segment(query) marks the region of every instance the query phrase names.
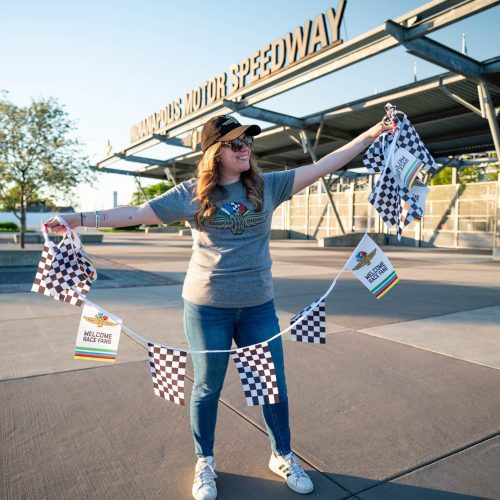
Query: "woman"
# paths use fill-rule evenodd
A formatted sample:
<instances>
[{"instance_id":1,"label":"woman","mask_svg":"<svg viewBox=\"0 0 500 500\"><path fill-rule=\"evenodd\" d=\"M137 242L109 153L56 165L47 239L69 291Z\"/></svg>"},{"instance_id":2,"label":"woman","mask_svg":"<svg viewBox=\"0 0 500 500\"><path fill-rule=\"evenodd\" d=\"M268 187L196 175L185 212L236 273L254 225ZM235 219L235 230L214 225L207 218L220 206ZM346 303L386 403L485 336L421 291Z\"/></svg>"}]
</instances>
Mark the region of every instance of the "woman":
<instances>
[{"instance_id":1,"label":"woman","mask_svg":"<svg viewBox=\"0 0 500 500\"><path fill-rule=\"evenodd\" d=\"M279 332L273 297L269 237L273 211L283 202L320 178L340 168L370 145L389 126L379 123L346 145L313 164L286 171L260 174L251 155L253 138L262 131L257 125L242 126L234 117L218 116L209 120L202 129L201 140L203 156L198 166L197 177L182 183L160 196L138 207L121 207L96 213L64 214L64 219L71 227L90 226L116 227L140 224L155 224L186 220L191 224L194 242L193 251L183 288L185 331L192 350L229 350L233 339L239 347L263 342ZM218 402L228 363L228 353L193 354L194 382L191 398L191 424L197 458L192 494L195 499L215 499L217 495L213 450ZM313 491L313 484L291 452L287 394L281 338L277 338L269 344L277 376L280 402L263 406L263 413L272 448L269 466L272 471L284 478L291 489L304 494ZM44 224L54 232L64 232L64 228L52 218Z\"/></svg>"}]
</instances>

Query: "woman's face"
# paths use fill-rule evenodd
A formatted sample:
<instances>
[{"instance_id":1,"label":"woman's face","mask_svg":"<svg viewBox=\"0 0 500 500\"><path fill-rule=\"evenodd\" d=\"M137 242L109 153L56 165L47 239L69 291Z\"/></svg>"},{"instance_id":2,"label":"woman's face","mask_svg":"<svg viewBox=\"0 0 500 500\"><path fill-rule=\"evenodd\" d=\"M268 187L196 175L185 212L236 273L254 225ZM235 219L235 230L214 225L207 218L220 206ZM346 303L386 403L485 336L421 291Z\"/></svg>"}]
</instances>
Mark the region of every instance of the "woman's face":
<instances>
[{"instance_id":1,"label":"woman's face","mask_svg":"<svg viewBox=\"0 0 500 500\"><path fill-rule=\"evenodd\" d=\"M230 146L230 141L226 143L223 142L221 147L219 159L222 179L231 180L239 179L241 173L250 169L250 161L251 147L242 140L247 137L243 134L235 141L237 145L242 146L234 152L234 148Z\"/></svg>"}]
</instances>

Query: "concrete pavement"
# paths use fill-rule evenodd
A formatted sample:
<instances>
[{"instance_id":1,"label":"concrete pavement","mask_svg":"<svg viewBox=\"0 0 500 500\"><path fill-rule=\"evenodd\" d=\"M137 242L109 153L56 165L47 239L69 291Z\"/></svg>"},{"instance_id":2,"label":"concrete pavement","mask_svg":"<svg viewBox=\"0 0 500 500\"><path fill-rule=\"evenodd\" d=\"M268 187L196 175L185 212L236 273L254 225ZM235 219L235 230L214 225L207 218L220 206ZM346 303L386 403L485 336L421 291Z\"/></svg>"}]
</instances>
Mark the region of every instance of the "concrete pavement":
<instances>
[{"instance_id":1,"label":"concrete pavement","mask_svg":"<svg viewBox=\"0 0 500 500\"><path fill-rule=\"evenodd\" d=\"M349 273L344 273L327 301L327 344L305 345L284 341L289 392L293 446L317 486L312 498L500 498L500 287L500 266L487 252L438 249L385 248L401 280L385 298L377 300ZM13 272L0 268L0 498L100 498L189 498L194 461L187 409L154 397L144 347L122 334L116 365L72 360L81 310L29 292L34 269L18 269ZM191 239L159 234L106 234L103 245L86 245L101 275L88 298L121 317L128 327L155 341L183 347L181 284L190 254ZM247 408L235 369L230 365L221 401L216 450L219 499L299 498L267 469L269 447L259 408ZM289 318L324 292L353 249L318 248L314 241L272 241L276 299L282 329L288 324Z\"/></svg>"}]
</instances>

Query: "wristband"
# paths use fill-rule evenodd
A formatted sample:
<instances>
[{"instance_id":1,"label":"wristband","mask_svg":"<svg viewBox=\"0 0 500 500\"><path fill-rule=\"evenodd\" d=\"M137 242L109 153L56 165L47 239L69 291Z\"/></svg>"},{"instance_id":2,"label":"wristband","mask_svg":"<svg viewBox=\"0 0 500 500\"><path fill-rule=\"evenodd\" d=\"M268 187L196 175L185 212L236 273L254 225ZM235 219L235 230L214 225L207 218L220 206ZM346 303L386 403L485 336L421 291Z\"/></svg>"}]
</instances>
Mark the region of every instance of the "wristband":
<instances>
[{"instance_id":1,"label":"wristband","mask_svg":"<svg viewBox=\"0 0 500 500\"><path fill-rule=\"evenodd\" d=\"M100 213L101 212L97 211L95 213L95 227L98 228L100 227Z\"/></svg>"}]
</instances>

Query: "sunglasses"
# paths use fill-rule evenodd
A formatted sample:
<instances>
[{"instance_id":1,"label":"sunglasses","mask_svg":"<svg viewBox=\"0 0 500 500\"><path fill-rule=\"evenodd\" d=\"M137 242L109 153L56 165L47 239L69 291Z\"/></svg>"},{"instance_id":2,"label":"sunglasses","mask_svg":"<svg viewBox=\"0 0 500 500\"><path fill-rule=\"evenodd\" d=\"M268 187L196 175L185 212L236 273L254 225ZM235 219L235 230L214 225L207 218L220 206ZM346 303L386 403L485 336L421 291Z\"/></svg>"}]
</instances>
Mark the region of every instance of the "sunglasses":
<instances>
[{"instance_id":1,"label":"sunglasses","mask_svg":"<svg viewBox=\"0 0 500 500\"><path fill-rule=\"evenodd\" d=\"M237 138L230 141L225 141L221 142L222 146L229 147L230 147L233 152L235 152L239 151L245 146L252 148L252 147L254 143L254 138L251 136L246 136L242 138Z\"/></svg>"}]
</instances>

